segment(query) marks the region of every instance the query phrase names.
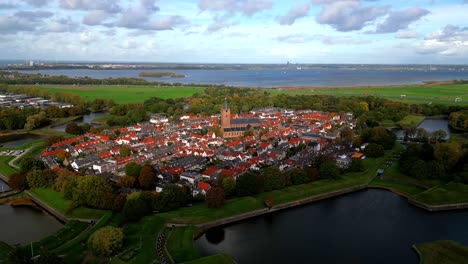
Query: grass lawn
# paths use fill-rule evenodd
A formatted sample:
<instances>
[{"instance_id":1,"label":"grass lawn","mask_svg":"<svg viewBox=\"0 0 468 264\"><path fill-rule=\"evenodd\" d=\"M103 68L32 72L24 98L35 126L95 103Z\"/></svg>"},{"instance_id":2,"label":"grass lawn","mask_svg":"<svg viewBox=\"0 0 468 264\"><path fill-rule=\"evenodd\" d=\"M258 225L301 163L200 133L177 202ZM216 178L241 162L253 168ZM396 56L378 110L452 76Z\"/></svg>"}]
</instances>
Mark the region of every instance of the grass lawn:
<instances>
[{"instance_id":1,"label":"grass lawn","mask_svg":"<svg viewBox=\"0 0 468 264\"><path fill-rule=\"evenodd\" d=\"M178 263L184 262L196 259L200 257L198 253L193 246L193 235L196 230L196 227L178 227L174 228L170 234L169 241L167 245L167 249L175 262Z\"/></svg>"},{"instance_id":2,"label":"grass lawn","mask_svg":"<svg viewBox=\"0 0 468 264\"><path fill-rule=\"evenodd\" d=\"M61 196L60 193L51 189L43 188L38 188L36 189L32 189L31 192L44 202L50 206L68 217L76 218L93 219L98 219L102 217L107 211L95 209L86 208L81 206L75 209L67 215L67 211L70 207L72 201L66 199Z\"/></svg>"},{"instance_id":3,"label":"grass lawn","mask_svg":"<svg viewBox=\"0 0 468 264\"><path fill-rule=\"evenodd\" d=\"M70 92L78 95L86 101L91 101L97 98L112 99L118 104L142 102L151 97L158 97L166 99L170 98L187 97L197 93L203 92L204 88L202 87L187 87L183 86L179 87L167 86L162 87L154 86L128 86L124 85L120 86L96 85L84 85L80 86L62 85L46 85L36 87L52 92Z\"/></svg>"},{"instance_id":4,"label":"grass lawn","mask_svg":"<svg viewBox=\"0 0 468 264\"><path fill-rule=\"evenodd\" d=\"M398 122L399 125L404 128L407 127L416 126L421 122L424 120L425 116L417 115L408 115Z\"/></svg>"},{"instance_id":5,"label":"grass lawn","mask_svg":"<svg viewBox=\"0 0 468 264\"><path fill-rule=\"evenodd\" d=\"M413 199L430 205L456 204L457 203L468 203L468 185L463 184L459 183L451 182L446 184L445 184L434 187L428 190L413 196Z\"/></svg>"},{"instance_id":6,"label":"grass lawn","mask_svg":"<svg viewBox=\"0 0 468 264\"><path fill-rule=\"evenodd\" d=\"M183 263L185 264L236 264L236 263L230 256L223 254L217 254L219 255L214 255L201 258L192 261L186 262Z\"/></svg>"},{"instance_id":7,"label":"grass lawn","mask_svg":"<svg viewBox=\"0 0 468 264\"><path fill-rule=\"evenodd\" d=\"M16 169L9 166L8 163L16 157L14 156L0 156L0 174L2 174L7 177L9 177L10 174L18 172Z\"/></svg>"},{"instance_id":8,"label":"grass lawn","mask_svg":"<svg viewBox=\"0 0 468 264\"><path fill-rule=\"evenodd\" d=\"M381 180L377 178L374 178L369 184L369 186L379 187L383 187L387 188L404 193L410 196L413 195L423 192L426 189L424 189L411 185L398 182L395 182L387 180Z\"/></svg>"},{"instance_id":9,"label":"grass lawn","mask_svg":"<svg viewBox=\"0 0 468 264\"><path fill-rule=\"evenodd\" d=\"M442 241L438 241L431 243L421 244L413 246L419 255L421 264L454 264L467 263L468 257L468 248L453 241L444 240Z\"/></svg>"},{"instance_id":10,"label":"grass lawn","mask_svg":"<svg viewBox=\"0 0 468 264\"><path fill-rule=\"evenodd\" d=\"M203 223L211 221L228 217L239 214L244 213L258 209L264 208L263 202L258 199L254 197L242 197L231 199L226 201L222 208L209 208L204 204L197 204L191 207L187 207L181 208L177 210L165 213L159 215L171 223L177 223L196 224Z\"/></svg>"},{"instance_id":11,"label":"grass lawn","mask_svg":"<svg viewBox=\"0 0 468 264\"><path fill-rule=\"evenodd\" d=\"M79 118L81 116L68 116L70 117L62 118L54 118L50 124L50 126L59 126L67 123L71 121L73 121Z\"/></svg>"},{"instance_id":12,"label":"grass lawn","mask_svg":"<svg viewBox=\"0 0 468 264\"><path fill-rule=\"evenodd\" d=\"M62 228L53 234L39 241L32 243L32 246L34 250L35 254L41 254L42 249L46 249L51 251L61 246L65 243L81 234L89 225L89 223L73 220L67 222ZM31 252L31 244L23 246L20 249L24 256Z\"/></svg>"},{"instance_id":13,"label":"grass lawn","mask_svg":"<svg viewBox=\"0 0 468 264\"><path fill-rule=\"evenodd\" d=\"M81 233L77 236L58 247L51 252L53 252L59 255L65 255L64 259L65 263L82 263L83 261L84 255L87 249L86 244L90 236L99 229L105 226L110 225L114 216L112 212L108 211L102 217L99 221L98 221L90 228Z\"/></svg>"},{"instance_id":14,"label":"grass lawn","mask_svg":"<svg viewBox=\"0 0 468 264\"><path fill-rule=\"evenodd\" d=\"M165 220L158 215L152 215L145 217L137 223L131 223L125 226L124 231L125 239L123 248L120 254L111 261L111 263L150 263L157 258L156 243L157 235L164 225Z\"/></svg>"},{"instance_id":15,"label":"grass lawn","mask_svg":"<svg viewBox=\"0 0 468 264\"><path fill-rule=\"evenodd\" d=\"M307 88L294 90L276 89L271 89L267 90L273 94L278 94L282 93L287 94L305 94L309 95L318 94L341 96L354 96L371 95L397 101L405 102L410 104L415 103L427 103L431 102L435 104L467 105L468 101L454 103L456 97L466 98L468 95L468 84L443 84L441 85L415 85L386 87L359 87L329 88L325 87L317 88ZM406 97L402 99L401 95L406 95Z\"/></svg>"}]
</instances>

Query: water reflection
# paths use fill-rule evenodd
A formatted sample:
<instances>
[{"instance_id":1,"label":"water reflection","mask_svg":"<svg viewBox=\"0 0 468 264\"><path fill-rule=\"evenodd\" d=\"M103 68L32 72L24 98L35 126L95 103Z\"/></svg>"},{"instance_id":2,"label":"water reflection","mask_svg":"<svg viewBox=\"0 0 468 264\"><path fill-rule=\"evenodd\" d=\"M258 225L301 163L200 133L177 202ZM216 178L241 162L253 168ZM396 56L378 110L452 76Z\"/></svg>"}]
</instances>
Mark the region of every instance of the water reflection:
<instances>
[{"instance_id":1,"label":"water reflection","mask_svg":"<svg viewBox=\"0 0 468 264\"><path fill-rule=\"evenodd\" d=\"M29 206L20 206L0 205L0 217L1 221L0 230L0 240L12 245L19 244L24 244L41 239L53 233L62 227L62 224L53 217L42 211Z\"/></svg>"},{"instance_id":2,"label":"water reflection","mask_svg":"<svg viewBox=\"0 0 468 264\"><path fill-rule=\"evenodd\" d=\"M418 263L418 257L411 248L413 244L445 239L454 240L468 246L468 210L433 213L428 212L408 204L406 200L392 193L379 190L368 190L326 200L260 217L250 219L224 227L224 240L212 242L212 234L205 234L193 243L202 255L225 253L232 256L239 264L260 263Z\"/></svg>"},{"instance_id":3,"label":"water reflection","mask_svg":"<svg viewBox=\"0 0 468 264\"><path fill-rule=\"evenodd\" d=\"M224 229L221 227L218 227L210 229L205 233L205 236L208 242L209 242L212 244L218 244L224 240L225 234Z\"/></svg>"}]
</instances>

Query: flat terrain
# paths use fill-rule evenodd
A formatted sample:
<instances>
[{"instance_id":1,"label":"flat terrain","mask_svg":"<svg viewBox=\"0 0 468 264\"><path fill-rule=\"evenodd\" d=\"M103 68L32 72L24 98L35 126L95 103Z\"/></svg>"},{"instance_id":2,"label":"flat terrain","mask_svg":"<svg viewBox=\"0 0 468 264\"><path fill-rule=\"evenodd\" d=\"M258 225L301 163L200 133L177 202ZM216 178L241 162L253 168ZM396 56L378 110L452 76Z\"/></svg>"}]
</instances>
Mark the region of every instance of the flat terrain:
<instances>
[{"instance_id":1,"label":"flat terrain","mask_svg":"<svg viewBox=\"0 0 468 264\"><path fill-rule=\"evenodd\" d=\"M431 85L419 85L370 87L323 88L319 87L290 87L274 89L267 89L273 94L278 94L282 93L289 94L302 94L311 95L316 94L323 95L346 96L375 96L397 101L405 102L410 104L415 103L423 103L464 105L468 105L468 84L439 84ZM455 102L455 98L462 98L463 102Z\"/></svg>"},{"instance_id":2,"label":"flat terrain","mask_svg":"<svg viewBox=\"0 0 468 264\"><path fill-rule=\"evenodd\" d=\"M129 86L125 85L119 86L97 85L84 85L80 86L62 85L45 85L36 87L42 89L52 92L70 92L78 95L87 101L91 101L97 98L112 99L118 104L142 102L151 97L157 97L166 99L171 98L187 97L197 93L203 92L204 87L188 87L182 86L178 87L170 86L161 87L155 86Z\"/></svg>"},{"instance_id":3,"label":"flat terrain","mask_svg":"<svg viewBox=\"0 0 468 264\"><path fill-rule=\"evenodd\" d=\"M420 264L453 264L466 263L468 259L468 247L463 246L455 242L451 241L443 240L445 241L437 241L432 243L420 244L414 246L420 257Z\"/></svg>"}]
</instances>

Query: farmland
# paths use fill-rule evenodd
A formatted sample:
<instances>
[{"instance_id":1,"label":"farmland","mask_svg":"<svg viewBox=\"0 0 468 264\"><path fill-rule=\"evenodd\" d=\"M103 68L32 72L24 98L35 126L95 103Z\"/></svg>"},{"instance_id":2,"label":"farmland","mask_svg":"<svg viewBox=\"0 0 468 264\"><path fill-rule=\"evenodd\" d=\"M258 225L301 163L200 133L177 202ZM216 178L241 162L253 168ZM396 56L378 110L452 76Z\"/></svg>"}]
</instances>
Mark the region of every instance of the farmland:
<instances>
[{"instance_id":1,"label":"farmland","mask_svg":"<svg viewBox=\"0 0 468 264\"><path fill-rule=\"evenodd\" d=\"M293 87L273 89L267 90L274 94L279 94L283 93L288 94L301 94L310 95L315 94L341 96L374 96L407 103L411 104L416 103L423 103L464 105L468 105L468 84L436 84L438 85L429 84L427 85L388 86L376 87L361 87L331 88L309 87ZM464 101L459 102L455 102L455 98L460 98Z\"/></svg>"},{"instance_id":2,"label":"farmland","mask_svg":"<svg viewBox=\"0 0 468 264\"><path fill-rule=\"evenodd\" d=\"M187 97L197 93L203 92L204 87L180 87L166 86L162 87L156 86L128 86L124 85L120 86L98 85L81 86L61 85L45 85L41 86L38 86L38 88L46 90L52 93L59 92L69 92L78 95L86 101L91 101L97 98L112 99L118 104L142 102L151 97L157 97L165 99L172 98Z\"/></svg>"}]
</instances>

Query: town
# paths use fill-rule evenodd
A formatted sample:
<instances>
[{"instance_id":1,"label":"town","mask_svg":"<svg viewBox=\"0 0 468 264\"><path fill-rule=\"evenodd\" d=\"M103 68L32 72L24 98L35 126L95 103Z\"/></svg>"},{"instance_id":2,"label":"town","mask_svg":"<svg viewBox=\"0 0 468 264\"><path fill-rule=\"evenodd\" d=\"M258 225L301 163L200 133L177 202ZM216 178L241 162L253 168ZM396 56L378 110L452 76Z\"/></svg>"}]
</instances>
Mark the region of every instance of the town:
<instances>
[{"instance_id":1,"label":"town","mask_svg":"<svg viewBox=\"0 0 468 264\"><path fill-rule=\"evenodd\" d=\"M116 183L125 173L125 166L132 162L139 164L150 164L155 167L159 178L155 190L161 193L166 183L175 183L189 187L195 197L199 192L204 194L210 186L208 182L216 182L220 176L236 178L248 171L258 171L267 166L276 166L284 173L296 168L308 168L318 152L323 151L336 158L338 168L345 169L350 165L352 156L356 150L349 147L345 148L333 143L343 128L354 129L356 121L352 113L339 114L335 112L327 112L308 110L299 111L272 107L254 109L247 113L231 114L226 100L220 115L208 116L182 115L178 122L172 122L165 114L151 114L150 121L112 130L107 129L98 134L89 133L58 142L43 150L41 157L44 163L51 168L68 167L83 174L97 175ZM366 157L359 153L358 158Z\"/></svg>"}]
</instances>

